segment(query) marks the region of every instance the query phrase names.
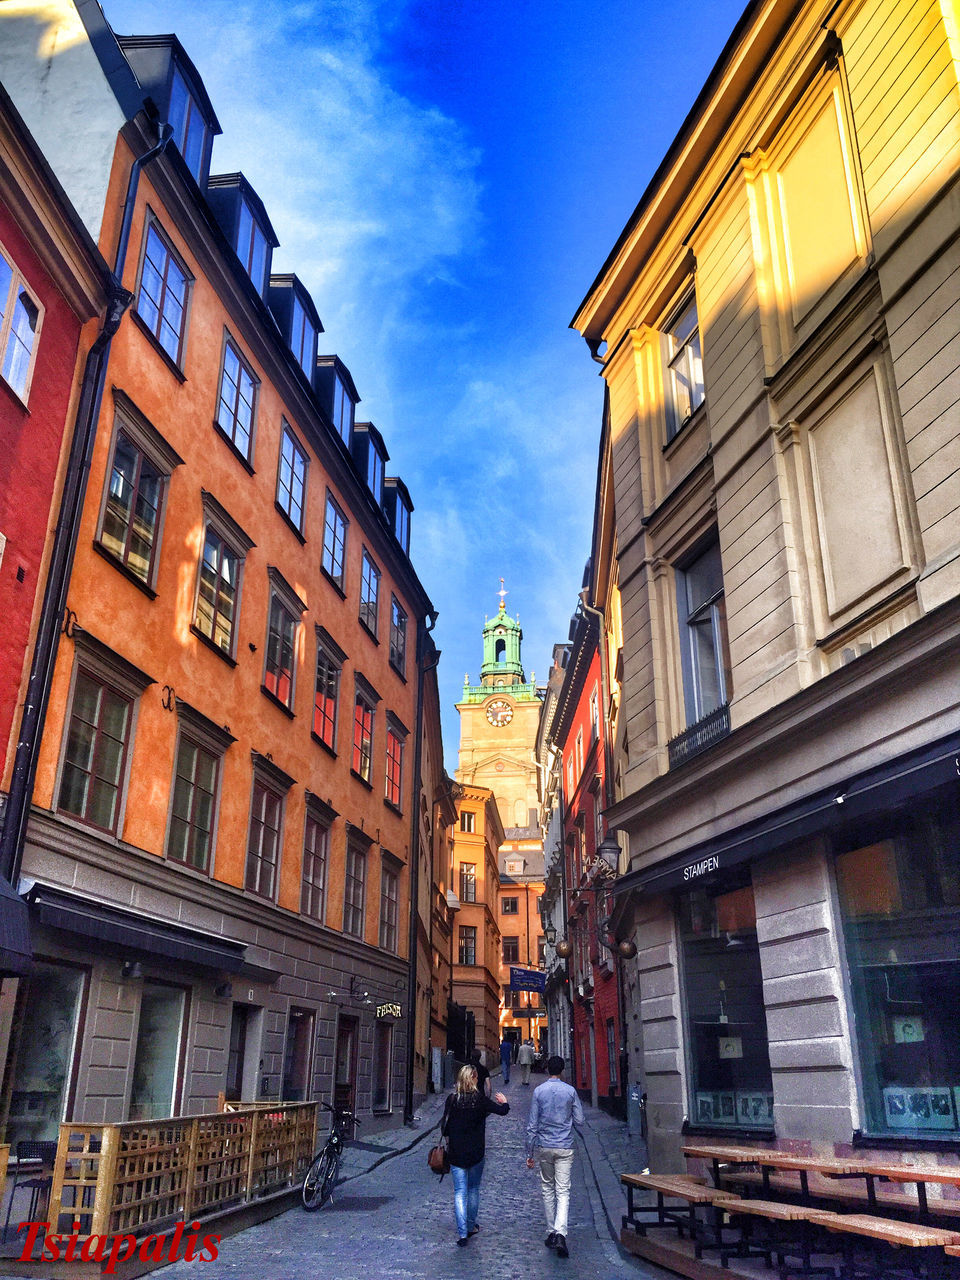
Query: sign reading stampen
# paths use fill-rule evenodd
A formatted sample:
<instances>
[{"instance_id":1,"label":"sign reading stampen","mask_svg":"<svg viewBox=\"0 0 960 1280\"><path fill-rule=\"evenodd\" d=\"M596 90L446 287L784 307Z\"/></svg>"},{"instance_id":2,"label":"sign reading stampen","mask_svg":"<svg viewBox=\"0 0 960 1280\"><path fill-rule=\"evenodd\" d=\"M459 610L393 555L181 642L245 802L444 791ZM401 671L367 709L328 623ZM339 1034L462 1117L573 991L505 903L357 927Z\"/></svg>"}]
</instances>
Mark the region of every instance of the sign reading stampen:
<instances>
[{"instance_id":1,"label":"sign reading stampen","mask_svg":"<svg viewBox=\"0 0 960 1280\"><path fill-rule=\"evenodd\" d=\"M683 879L685 882L698 878L711 872L719 869L719 856L713 855L688 865L683 868Z\"/></svg>"},{"instance_id":2,"label":"sign reading stampen","mask_svg":"<svg viewBox=\"0 0 960 1280\"><path fill-rule=\"evenodd\" d=\"M510 989L545 993L545 974L539 971L510 966Z\"/></svg>"}]
</instances>

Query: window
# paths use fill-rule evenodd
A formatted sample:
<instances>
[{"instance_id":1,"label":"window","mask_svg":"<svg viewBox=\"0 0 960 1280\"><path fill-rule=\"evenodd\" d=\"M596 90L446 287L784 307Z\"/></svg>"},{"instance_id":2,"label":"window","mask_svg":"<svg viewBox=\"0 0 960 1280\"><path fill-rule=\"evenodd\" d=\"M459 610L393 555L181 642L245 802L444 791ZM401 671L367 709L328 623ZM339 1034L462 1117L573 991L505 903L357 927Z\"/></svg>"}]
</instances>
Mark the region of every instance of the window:
<instances>
[{"instance_id":1,"label":"window","mask_svg":"<svg viewBox=\"0 0 960 1280\"><path fill-rule=\"evenodd\" d=\"M460 831L466 833L475 833L476 829L475 822L476 815L473 811L463 810L460 815Z\"/></svg>"},{"instance_id":2,"label":"window","mask_svg":"<svg viewBox=\"0 0 960 1280\"><path fill-rule=\"evenodd\" d=\"M960 1132L960 1037L957 1033L960 1002L960 869L956 852L960 846L960 787L956 782L842 830L835 838L837 879L861 1073L863 1129L873 1135L895 1134L908 1139L940 1137L956 1140Z\"/></svg>"},{"instance_id":3,"label":"window","mask_svg":"<svg viewBox=\"0 0 960 1280\"><path fill-rule=\"evenodd\" d=\"M303 532L305 491L308 463L307 455L297 440L288 424L284 422L281 439L276 502L298 532Z\"/></svg>"},{"instance_id":4,"label":"window","mask_svg":"<svg viewBox=\"0 0 960 1280\"><path fill-rule=\"evenodd\" d=\"M269 254L266 236L246 202L241 200L238 222L237 254L258 293L263 294L266 272Z\"/></svg>"},{"instance_id":5,"label":"window","mask_svg":"<svg viewBox=\"0 0 960 1280\"><path fill-rule=\"evenodd\" d=\"M610 1018L606 1020L606 1040L610 1089L611 1093L618 1088L618 1054L614 1019Z\"/></svg>"},{"instance_id":6,"label":"window","mask_svg":"<svg viewBox=\"0 0 960 1280\"><path fill-rule=\"evenodd\" d=\"M515 896L504 897L501 902L501 910L502 914L518 914L519 910L519 898Z\"/></svg>"},{"instance_id":7,"label":"window","mask_svg":"<svg viewBox=\"0 0 960 1280\"><path fill-rule=\"evenodd\" d=\"M395 596L391 596L391 605L390 649L389 658L391 663L402 676L405 671L405 664L407 621L407 615Z\"/></svg>"},{"instance_id":8,"label":"window","mask_svg":"<svg viewBox=\"0 0 960 1280\"><path fill-rule=\"evenodd\" d=\"M583 754L583 734L581 729L577 734L575 745L576 759L576 770L578 778L582 775L584 755Z\"/></svg>"},{"instance_id":9,"label":"window","mask_svg":"<svg viewBox=\"0 0 960 1280\"><path fill-rule=\"evenodd\" d=\"M668 362L666 381L667 440L672 439L704 401L704 390L701 351L696 300L694 295L690 295L667 326Z\"/></svg>"},{"instance_id":10,"label":"window","mask_svg":"<svg viewBox=\"0 0 960 1280\"><path fill-rule=\"evenodd\" d=\"M313 1049L315 1037L315 1016L313 1010L291 1006L288 1015L282 1081L282 1096L285 1101L305 1101L310 1091L313 1069Z\"/></svg>"},{"instance_id":11,"label":"window","mask_svg":"<svg viewBox=\"0 0 960 1280\"><path fill-rule=\"evenodd\" d=\"M347 524L346 518L338 505L328 491L326 505L322 559L322 568L342 592L344 577L345 545Z\"/></svg>"},{"instance_id":12,"label":"window","mask_svg":"<svg viewBox=\"0 0 960 1280\"><path fill-rule=\"evenodd\" d=\"M329 846L329 824L321 819L308 808L305 819L300 912L322 923L324 919L326 878Z\"/></svg>"},{"instance_id":13,"label":"window","mask_svg":"<svg viewBox=\"0 0 960 1280\"><path fill-rule=\"evenodd\" d=\"M264 781L255 778L254 782L246 865L245 888L264 898L273 899L275 895L282 839L283 796L269 787Z\"/></svg>"},{"instance_id":14,"label":"window","mask_svg":"<svg viewBox=\"0 0 960 1280\"><path fill-rule=\"evenodd\" d=\"M371 438L368 442L367 475L367 484L378 506L383 502L384 466L384 459Z\"/></svg>"},{"instance_id":15,"label":"window","mask_svg":"<svg viewBox=\"0 0 960 1280\"><path fill-rule=\"evenodd\" d=\"M174 775L173 798L167 849L168 858L207 873L210 867L219 772L219 759L217 755L182 733L178 744Z\"/></svg>"},{"instance_id":16,"label":"window","mask_svg":"<svg viewBox=\"0 0 960 1280\"><path fill-rule=\"evenodd\" d=\"M166 476L152 462L122 428L115 435L110 475L99 540L100 546L111 554L136 577L145 583L152 582Z\"/></svg>"},{"instance_id":17,"label":"window","mask_svg":"<svg viewBox=\"0 0 960 1280\"><path fill-rule=\"evenodd\" d=\"M393 724L388 724L386 739L386 770L385 797L388 803L399 809L402 801L402 779L404 739L399 730Z\"/></svg>"},{"instance_id":18,"label":"window","mask_svg":"<svg viewBox=\"0 0 960 1280\"><path fill-rule=\"evenodd\" d=\"M476 926L459 926L459 964L472 966L476 964L476 949L477 931Z\"/></svg>"},{"instance_id":19,"label":"window","mask_svg":"<svg viewBox=\"0 0 960 1280\"><path fill-rule=\"evenodd\" d=\"M364 933L366 853L354 843L349 843L346 856L343 929L345 933L362 938Z\"/></svg>"},{"instance_id":20,"label":"window","mask_svg":"<svg viewBox=\"0 0 960 1280\"><path fill-rule=\"evenodd\" d=\"M736 888L725 885L722 893L698 890L680 897L678 915L691 1079L691 1122L703 1126L773 1129L773 1093L753 890L748 882Z\"/></svg>"},{"instance_id":21,"label":"window","mask_svg":"<svg viewBox=\"0 0 960 1280\"><path fill-rule=\"evenodd\" d=\"M715 542L677 573L677 583L681 638L684 693L688 726L694 724L726 703L728 699L727 643L722 571L719 543Z\"/></svg>"},{"instance_id":22,"label":"window","mask_svg":"<svg viewBox=\"0 0 960 1280\"><path fill-rule=\"evenodd\" d=\"M333 419L334 426L341 437L349 446L354 416L354 403L344 383L339 377L335 377L334 384Z\"/></svg>"},{"instance_id":23,"label":"window","mask_svg":"<svg viewBox=\"0 0 960 1280\"><path fill-rule=\"evenodd\" d=\"M599 710L599 692L596 685L591 693L590 703L591 745L598 740L599 734L600 715Z\"/></svg>"},{"instance_id":24,"label":"window","mask_svg":"<svg viewBox=\"0 0 960 1280\"><path fill-rule=\"evenodd\" d=\"M370 782L372 767L372 757L374 722L374 705L363 690L358 689L355 697L354 738L352 768L354 773L366 782Z\"/></svg>"},{"instance_id":25,"label":"window","mask_svg":"<svg viewBox=\"0 0 960 1280\"><path fill-rule=\"evenodd\" d=\"M537 943L537 959L538 967L543 968L545 965L545 938L539 935Z\"/></svg>"},{"instance_id":26,"label":"window","mask_svg":"<svg viewBox=\"0 0 960 1280\"><path fill-rule=\"evenodd\" d=\"M503 950L502 954L503 964L519 963L520 956L519 937L503 935L502 944Z\"/></svg>"},{"instance_id":27,"label":"window","mask_svg":"<svg viewBox=\"0 0 960 1280\"><path fill-rule=\"evenodd\" d=\"M190 276L154 221L148 226L136 306L137 312L149 331L173 362L179 366L182 360L182 349L185 332Z\"/></svg>"},{"instance_id":28,"label":"window","mask_svg":"<svg viewBox=\"0 0 960 1280\"><path fill-rule=\"evenodd\" d=\"M295 358L310 382L313 382L316 357L317 331L309 319L305 308L299 297L294 294L292 303L291 346Z\"/></svg>"},{"instance_id":29,"label":"window","mask_svg":"<svg viewBox=\"0 0 960 1280\"><path fill-rule=\"evenodd\" d=\"M227 654L232 654L238 590L240 559L214 529L207 528L200 574L200 588L198 596L196 620L197 629Z\"/></svg>"},{"instance_id":30,"label":"window","mask_svg":"<svg viewBox=\"0 0 960 1280\"><path fill-rule=\"evenodd\" d=\"M410 537L410 509L398 495L396 504L395 523L395 534L404 552L409 555Z\"/></svg>"},{"instance_id":31,"label":"window","mask_svg":"<svg viewBox=\"0 0 960 1280\"><path fill-rule=\"evenodd\" d=\"M190 990L163 982L146 980L141 987L133 1066L130 1073L131 1085L128 1118L132 1120L150 1120L177 1114L181 1080L181 1049L186 1029Z\"/></svg>"},{"instance_id":32,"label":"window","mask_svg":"<svg viewBox=\"0 0 960 1280\"><path fill-rule=\"evenodd\" d=\"M362 559L359 619L371 634L376 638L378 631L378 598L380 571L365 548Z\"/></svg>"},{"instance_id":33,"label":"window","mask_svg":"<svg viewBox=\"0 0 960 1280\"><path fill-rule=\"evenodd\" d=\"M250 462L252 455L254 418L258 383L252 371L231 339L225 341L216 425L234 446L245 461Z\"/></svg>"},{"instance_id":34,"label":"window","mask_svg":"<svg viewBox=\"0 0 960 1280\"><path fill-rule=\"evenodd\" d=\"M461 863L460 870L460 891L459 896L461 903L471 903L476 902L476 865L469 863Z\"/></svg>"},{"instance_id":35,"label":"window","mask_svg":"<svg viewBox=\"0 0 960 1280\"><path fill-rule=\"evenodd\" d=\"M384 864L381 869L380 915L379 926L379 946L383 949L396 953L398 940L397 922L398 918L398 874Z\"/></svg>"},{"instance_id":36,"label":"window","mask_svg":"<svg viewBox=\"0 0 960 1280\"><path fill-rule=\"evenodd\" d=\"M340 680L342 665L345 655L324 629L317 626L317 657L313 733L330 751L335 751Z\"/></svg>"},{"instance_id":37,"label":"window","mask_svg":"<svg viewBox=\"0 0 960 1280\"><path fill-rule=\"evenodd\" d=\"M275 595L271 597L263 687L287 708L292 707L293 697L295 646L297 621L279 597Z\"/></svg>"},{"instance_id":38,"label":"window","mask_svg":"<svg viewBox=\"0 0 960 1280\"><path fill-rule=\"evenodd\" d=\"M175 67L173 73L168 120L173 130L173 139L193 177L199 182L204 164L208 129L196 101L190 93L179 69Z\"/></svg>"},{"instance_id":39,"label":"window","mask_svg":"<svg viewBox=\"0 0 960 1280\"><path fill-rule=\"evenodd\" d=\"M132 699L114 689L92 672L80 669L76 676L59 796L58 809L106 831L115 832L118 827L120 803L132 715Z\"/></svg>"},{"instance_id":40,"label":"window","mask_svg":"<svg viewBox=\"0 0 960 1280\"><path fill-rule=\"evenodd\" d=\"M28 288L24 279L13 263L0 247L0 353L2 357L2 377L22 401L26 403L32 377L43 310Z\"/></svg>"},{"instance_id":41,"label":"window","mask_svg":"<svg viewBox=\"0 0 960 1280\"><path fill-rule=\"evenodd\" d=\"M572 755L568 758L566 771L567 777L567 785L568 797L573 795L574 787L574 763Z\"/></svg>"}]
</instances>

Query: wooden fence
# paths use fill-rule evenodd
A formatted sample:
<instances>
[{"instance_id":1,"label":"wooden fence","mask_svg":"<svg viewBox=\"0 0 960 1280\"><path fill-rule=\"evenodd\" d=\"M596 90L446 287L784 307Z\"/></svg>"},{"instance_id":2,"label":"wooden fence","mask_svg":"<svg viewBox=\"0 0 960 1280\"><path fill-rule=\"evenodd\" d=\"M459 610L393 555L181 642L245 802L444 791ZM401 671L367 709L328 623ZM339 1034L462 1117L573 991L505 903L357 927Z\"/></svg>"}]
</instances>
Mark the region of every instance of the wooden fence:
<instances>
[{"instance_id":1,"label":"wooden fence","mask_svg":"<svg viewBox=\"0 0 960 1280\"><path fill-rule=\"evenodd\" d=\"M317 1103L273 1103L269 1108L253 1106L211 1114L109 1125L61 1124L49 1206L51 1231L78 1235L159 1232L171 1225L249 1202L299 1184L315 1151Z\"/></svg>"}]
</instances>

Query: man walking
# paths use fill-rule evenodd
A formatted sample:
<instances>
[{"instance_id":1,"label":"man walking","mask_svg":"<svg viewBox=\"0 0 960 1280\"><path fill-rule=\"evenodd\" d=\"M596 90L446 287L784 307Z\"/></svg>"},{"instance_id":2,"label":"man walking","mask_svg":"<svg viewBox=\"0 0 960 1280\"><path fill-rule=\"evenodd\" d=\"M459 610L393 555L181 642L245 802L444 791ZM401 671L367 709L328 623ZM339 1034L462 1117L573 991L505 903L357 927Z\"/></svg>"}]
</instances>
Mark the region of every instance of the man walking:
<instances>
[{"instance_id":1,"label":"man walking","mask_svg":"<svg viewBox=\"0 0 960 1280\"><path fill-rule=\"evenodd\" d=\"M503 1082L508 1085L510 1078L510 1068L512 1060L512 1044L505 1034L500 1044L500 1057L502 1069Z\"/></svg>"},{"instance_id":2,"label":"man walking","mask_svg":"<svg viewBox=\"0 0 960 1280\"><path fill-rule=\"evenodd\" d=\"M534 1151L538 1146L541 1186L548 1229L544 1244L549 1248L555 1248L559 1258L570 1257L566 1237L573 1156L573 1126L582 1127L583 1113L579 1097L575 1089L560 1078L564 1067L564 1059L555 1055L549 1058L547 1066L549 1079L534 1090L526 1134L527 1168L535 1168Z\"/></svg>"},{"instance_id":3,"label":"man walking","mask_svg":"<svg viewBox=\"0 0 960 1280\"><path fill-rule=\"evenodd\" d=\"M521 1083L525 1086L529 1086L530 1080L531 1069L535 1060L535 1053L531 1040L526 1040L519 1047L517 1058L517 1062L521 1069Z\"/></svg>"}]
</instances>

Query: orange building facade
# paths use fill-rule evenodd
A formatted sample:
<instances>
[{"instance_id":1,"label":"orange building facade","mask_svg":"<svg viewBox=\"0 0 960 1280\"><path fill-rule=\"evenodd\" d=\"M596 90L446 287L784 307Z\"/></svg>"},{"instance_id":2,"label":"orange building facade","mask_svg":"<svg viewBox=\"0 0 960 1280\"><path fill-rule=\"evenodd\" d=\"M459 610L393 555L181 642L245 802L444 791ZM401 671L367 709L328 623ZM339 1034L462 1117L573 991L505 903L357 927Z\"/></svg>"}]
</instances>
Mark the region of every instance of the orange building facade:
<instances>
[{"instance_id":1,"label":"orange building facade","mask_svg":"<svg viewBox=\"0 0 960 1280\"><path fill-rule=\"evenodd\" d=\"M241 174L209 178L211 144L220 127L194 67L174 37L124 38L119 45L106 25L85 35L115 50L95 92L116 99L126 114L103 194L99 247L113 261L133 161L157 145L156 111L173 125L173 139L139 174L122 277L134 300L113 341L23 857L37 954L33 975L6 993L10 1047L2 1100L8 1140L53 1137L60 1120L113 1121L211 1110L220 1092L243 1099L319 1099L353 1107L376 1128L400 1122L409 1081L411 853L421 841L415 809L421 636L432 607L409 561L410 501L401 480L386 478L387 451L375 426L355 423L356 388L341 360L317 355L320 319L298 277L270 274L276 239L263 204ZM56 1028L43 1063L28 1029Z\"/></svg>"},{"instance_id":2,"label":"orange building facade","mask_svg":"<svg viewBox=\"0 0 960 1280\"><path fill-rule=\"evenodd\" d=\"M500 879L498 869L498 851L503 839L503 829L493 793L487 788L462 785L457 805L458 816L454 829L453 852L453 871L459 907L456 917L453 977L454 1001L466 1012L464 1036L457 1035L455 1016L451 1047L458 1058L466 1058L474 1047L480 1050L488 1067L496 1062L499 1036L501 934L497 914Z\"/></svg>"}]
</instances>

